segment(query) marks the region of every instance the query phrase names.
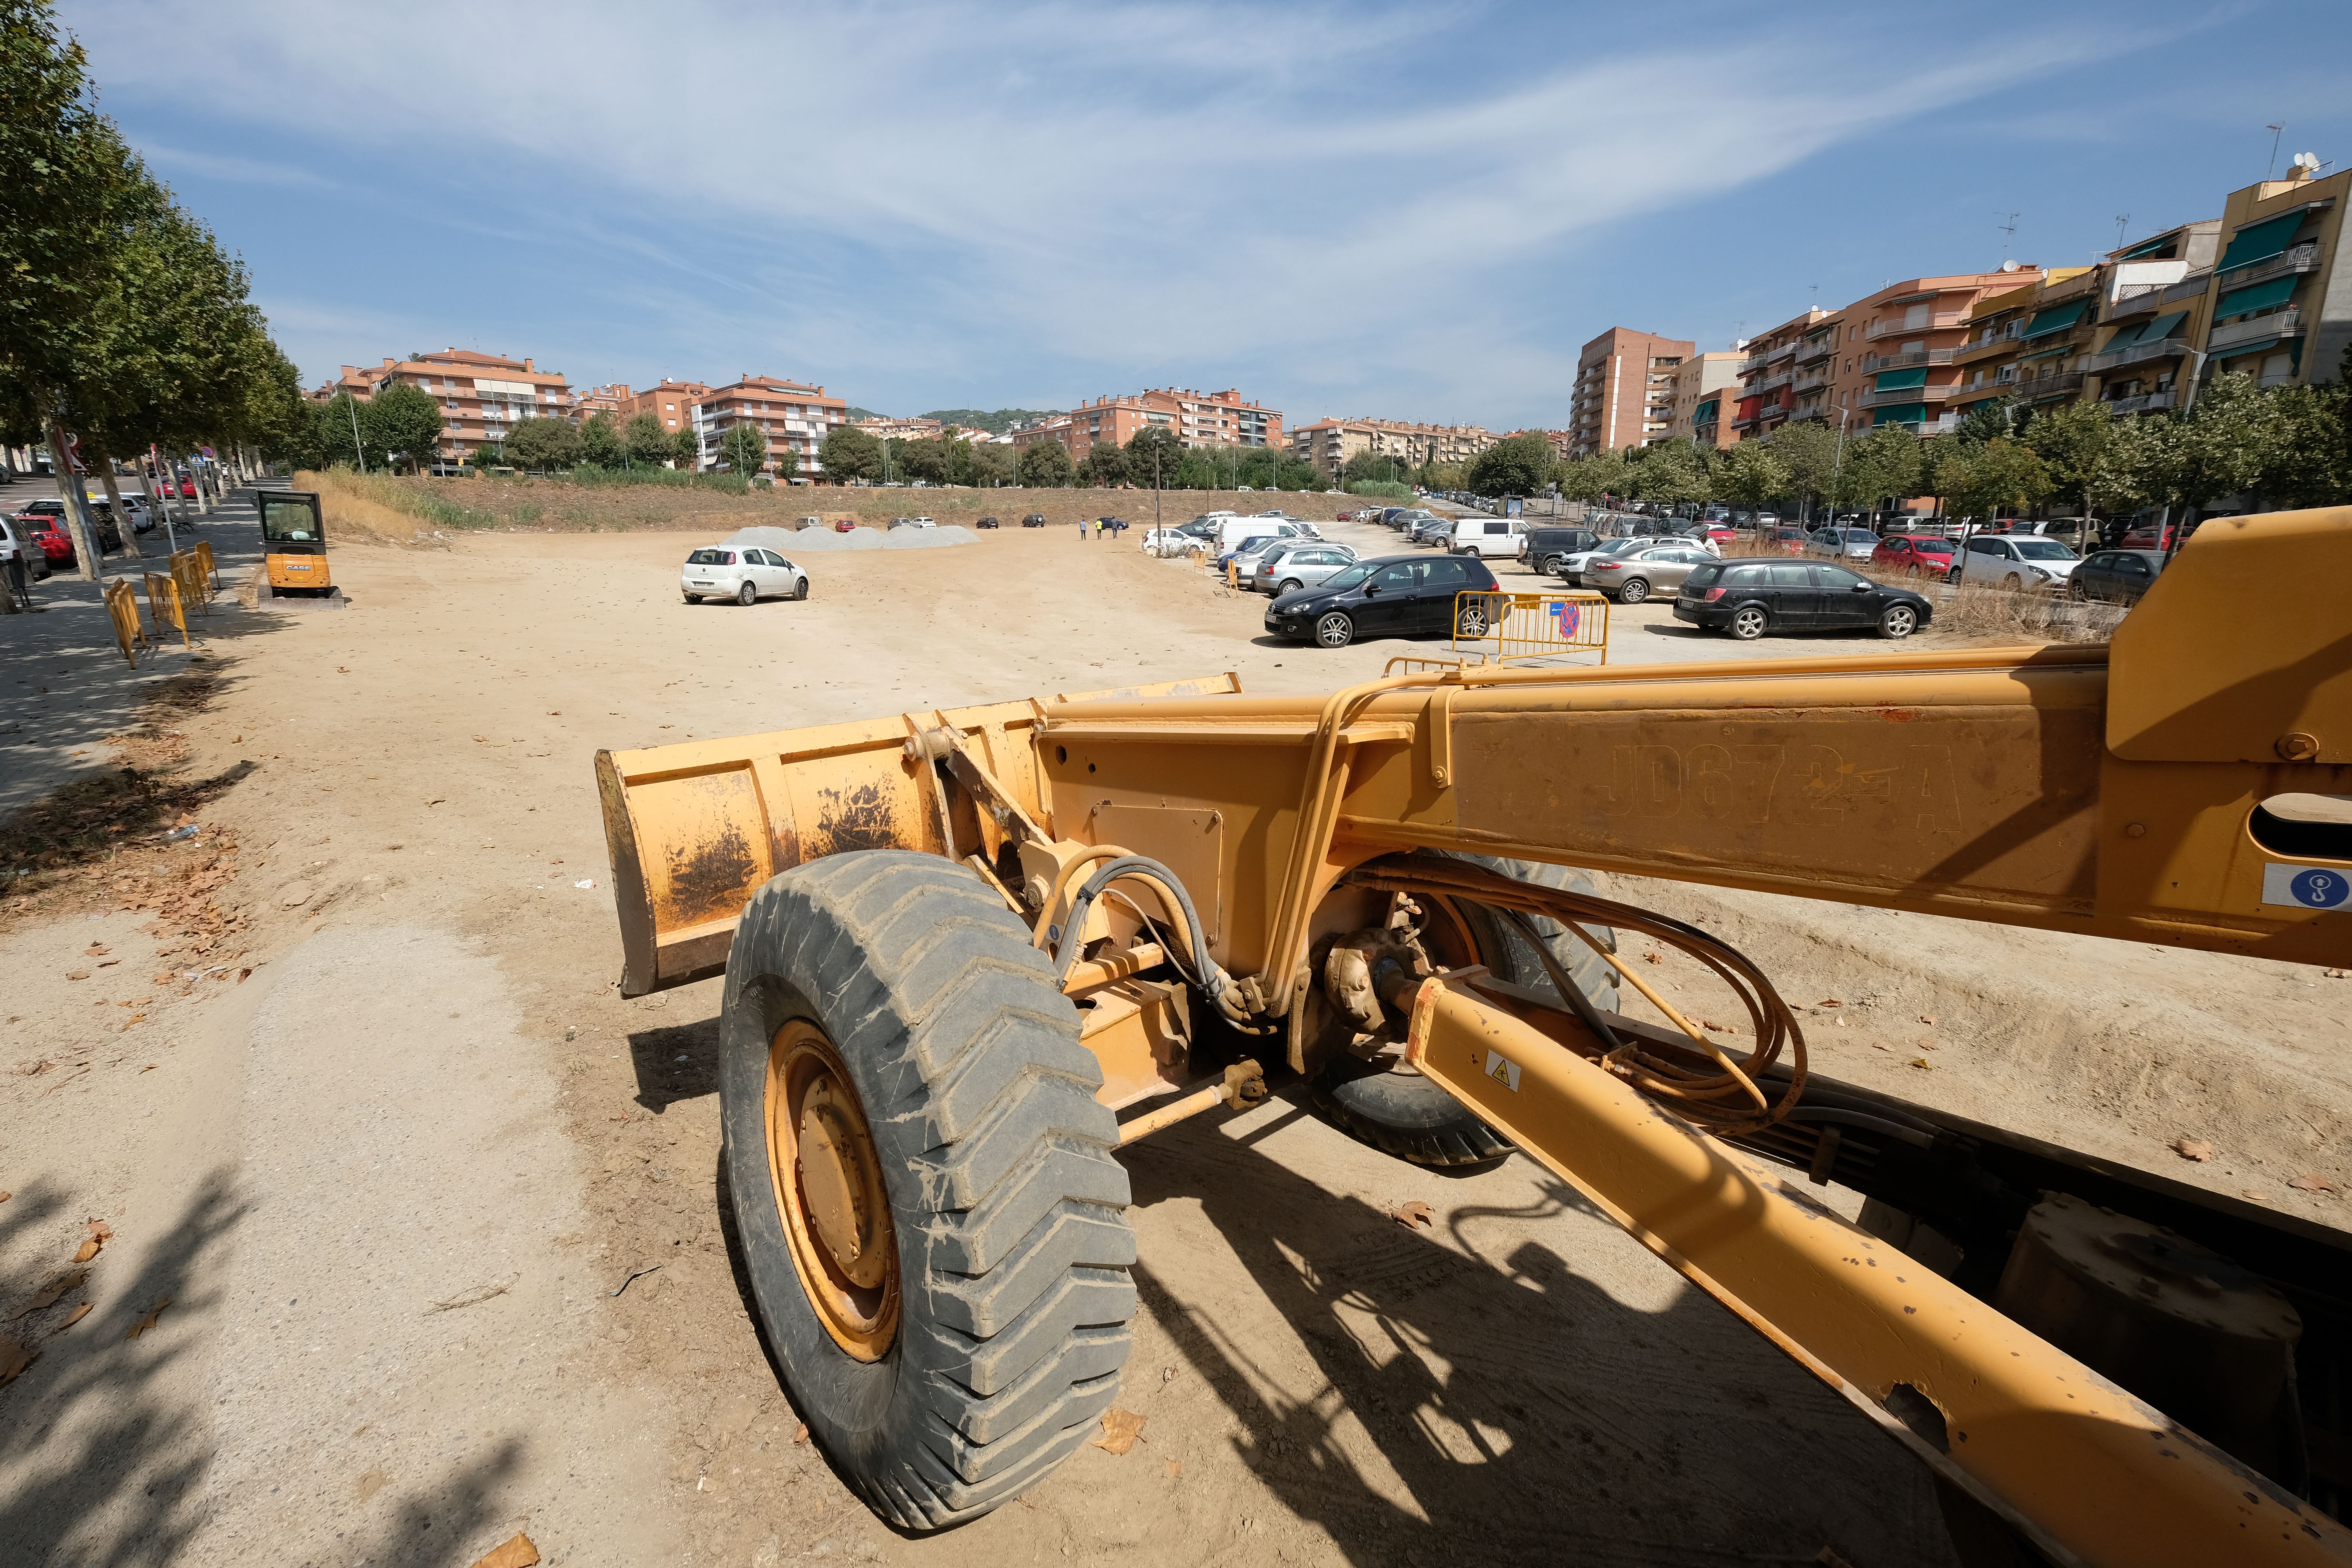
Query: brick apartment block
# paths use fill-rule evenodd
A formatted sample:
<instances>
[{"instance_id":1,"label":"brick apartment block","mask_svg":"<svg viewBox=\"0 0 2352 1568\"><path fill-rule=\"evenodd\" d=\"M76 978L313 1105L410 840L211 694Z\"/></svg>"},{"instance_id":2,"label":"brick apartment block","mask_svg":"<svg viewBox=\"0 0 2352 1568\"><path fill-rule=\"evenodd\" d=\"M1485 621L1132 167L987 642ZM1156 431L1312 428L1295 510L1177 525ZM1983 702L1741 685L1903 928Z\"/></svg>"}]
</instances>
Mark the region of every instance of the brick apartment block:
<instances>
[{"instance_id":1,"label":"brick apartment block","mask_svg":"<svg viewBox=\"0 0 2352 1568\"><path fill-rule=\"evenodd\" d=\"M343 367L342 378L325 390L331 395L349 388L355 377L366 381L368 396L393 384L409 384L427 393L440 405L445 423L437 456L444 461L458 461L480 444L503 442L515 422L526 417L572 417L574 398L566 379L560 373L538 371L531 358L518 360L455 348L409 360L384 359L377 368Z\"/></svg>"},{"instance_id":2,"label":"brick apartment block","mask_svg":"<svg viewBox=\"0 0 2352 1568\"><path fill-rule=\"evenodd\" d=\"M693 405L692 424L699 443L699 467L709 472L720 463L720 444L729 429L747 424L761 430L767 439L771 464L783 449L798 453L800 469L813 473L817 468L817 449L830 431L846 423L846 400L826 395L824 387L747 373L735 383L712 389Z\"/></svg>"},{"instance_id":3,"label":"brick apartment block","mask_svg":"<svg viewBox=\"0 0 2352 1568\"><path fill-rule=\"evenodd\" d=\"M1074 463L1083 461L1095 445L1106 441L1123 447L1139 430L1154 426L1169 429L1187 448L1233 447L1280 447L1283 441L1282 414L1241 398L1236 389L1208 395L1189 389L1149 389L1141 394L1100 397L1076 409L1012 433L1016 450L1050 439L1064 445Z\"/></svg>"},{"instance_id":4,"label":"brick apartment block","mask_svg":"<svg viewBox=\"0 0 2352 1568\"><path fill-rule=\"evenodd\" d=\"M1569 456L1579 458L1666 439L1672 421L1675 373L1696 348L1695 342L1616 327L1588 342L1580 352L1570 399Z\"/></svg>"},{"instance_id":5,"label":"brick apartment block","mask_svg":"<svg viewBox=\"0 0 2352 1568\"><path fill-rule=\"evenodd\" d=\"M1328 417L1293 429L1289 442L1293 456L1314 464L1328 476L1337 477L1348 460L1361 452L1395 460L1406 472L1425 463L1465 464L1499 439L1494 433L1475 426L1438 426L1382 419Z\"/></svg>"}]
</instances>

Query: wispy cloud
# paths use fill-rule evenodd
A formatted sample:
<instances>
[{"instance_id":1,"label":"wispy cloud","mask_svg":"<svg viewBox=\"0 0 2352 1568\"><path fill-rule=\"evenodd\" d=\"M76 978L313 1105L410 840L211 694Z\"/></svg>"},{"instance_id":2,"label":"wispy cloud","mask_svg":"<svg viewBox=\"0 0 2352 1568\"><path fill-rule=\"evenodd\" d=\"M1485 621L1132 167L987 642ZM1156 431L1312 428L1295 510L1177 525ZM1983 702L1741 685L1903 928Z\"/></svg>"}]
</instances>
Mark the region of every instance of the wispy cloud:
<instances>
[{"instance_id":1,"label":"wispy cloud","mask_svg":"<svg viewBox=\"0 0 2352 1568\"><path fill-rule=\"evenodd\" d=\"M1063 398L1169 379L1278 389L1278 395L1493 420L1557 404L1574 342L1528 327L1568 313L1557 291L1613 226L1754 184L1832 148L2104 58L2146 38L2098 13L1971 39L1858 9L1828 25L1760 31L1719 10L1673 47L1582 42L1604 31L1591 16L1486 5L814 5L766 14L709 5L494 12L425 4L379 11L261 0L236 10L155 0L76 13L111 93L201 116L224 142L328 147L441 192L499 192L503 253L560 259L575 296L595 298L600 268L626 270L634 341L604 362L644 376L649 325L677 336L672 374L764 368L845 380L868 403L942 384L1061 383ZM157 161L229 180L330 184L306 165L177 148ZM1806 90L1830 82L1888 83L1876 90Z\"/></svg>"}]
</instances>

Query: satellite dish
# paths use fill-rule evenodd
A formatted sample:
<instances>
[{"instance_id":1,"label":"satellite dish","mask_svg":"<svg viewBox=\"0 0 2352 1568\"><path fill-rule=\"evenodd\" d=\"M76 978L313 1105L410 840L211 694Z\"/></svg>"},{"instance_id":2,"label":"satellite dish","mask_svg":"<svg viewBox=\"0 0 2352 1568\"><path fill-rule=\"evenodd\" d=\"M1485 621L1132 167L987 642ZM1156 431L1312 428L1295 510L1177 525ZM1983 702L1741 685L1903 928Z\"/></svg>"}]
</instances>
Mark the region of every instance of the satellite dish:
<instances>
[{"instance_id":1,"label":"satellite dish","mask_svg":"<svg viewBox=\"0 0 2352 1568\"><path fill-rule=\"evenodd\" d=\"M2320 162L2314 153L2302 153L2295 155L2292 161L2293 166L2311 170L2315 172L2320 165Z\"/></svg>"},{"instance_id":2,"label":"satellite dish","mask_svg":"<svg viewBox=\"0 0 2352 1568\"><path fill-rule=\"evenodd\" d=\"M2000 270L2004 273L2012 273L2021 269L2021 264L2013 259L2007 259L2000 264Z\"/></svg>"}]
</instances>

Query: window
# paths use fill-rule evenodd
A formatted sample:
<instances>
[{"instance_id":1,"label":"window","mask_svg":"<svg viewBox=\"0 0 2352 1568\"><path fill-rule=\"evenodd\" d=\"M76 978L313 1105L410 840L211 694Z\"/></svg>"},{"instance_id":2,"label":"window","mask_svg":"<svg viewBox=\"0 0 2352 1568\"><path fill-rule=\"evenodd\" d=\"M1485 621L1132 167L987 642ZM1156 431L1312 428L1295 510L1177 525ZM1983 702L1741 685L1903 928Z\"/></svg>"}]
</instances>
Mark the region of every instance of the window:
<instances>
[{"instance_id":1,"label":"window","mask_svg":"<svg viewBox=\"0 0 2352 1568\"><path fill-rule=\"evenodd\" d=\"M1847 569L1832 565L1816 565L1812 568L1816 586L1849 591L1858 585L1867 585L1867 580Z\"/></svg>"},{"instance_id":2,"label":"window","mask_svg":"<svg viewBox=\"0 0 2352 1568\"><path fill-rule=\"evenodd\" d=\"M1400 563L1386 567L1367 585L1389 593L1411 591L1414 584L1416 563Z\"/></svg>"},{"instance_id":3,"label":"window","mask_svg":"<svg viewBox=\"0 0 2352 1568\"><path fill-rule=\"evenodd\" d=\"M1811 580L1808 567L1801 563L1790 563L1771 564L1762 569L1763 575L1759 585L1776 587L1811 587ZM1743 574L1742 583L1756 584L1755 578Z\"/></svg>"}]
</instances>

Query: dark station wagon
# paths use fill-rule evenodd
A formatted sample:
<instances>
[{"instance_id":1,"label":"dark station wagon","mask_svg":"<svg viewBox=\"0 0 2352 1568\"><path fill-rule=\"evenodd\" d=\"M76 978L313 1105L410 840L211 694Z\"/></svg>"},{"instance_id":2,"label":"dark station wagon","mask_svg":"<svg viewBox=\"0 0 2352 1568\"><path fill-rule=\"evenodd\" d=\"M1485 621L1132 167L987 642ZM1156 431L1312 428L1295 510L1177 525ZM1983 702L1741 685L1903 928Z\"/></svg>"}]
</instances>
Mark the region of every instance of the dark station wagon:
<instances>
[{"instance_id":1,"label":"dark station wagon","mask_svg":"<svg viewBox=\"0 0 2352 1568\"><path fill-rule=\"evenodd\" d=\"M1675 606L1675 616L1706 629L1724 629L1740 640L1753 640L1769 632L1874 628L1882 637L1902 638L1928 623L1932 611L1928 600L1910 590L1885 586L1843 567L1824 562L1736 560L1697 567L1685 579Z\"/></svg>"}]
</instances>

